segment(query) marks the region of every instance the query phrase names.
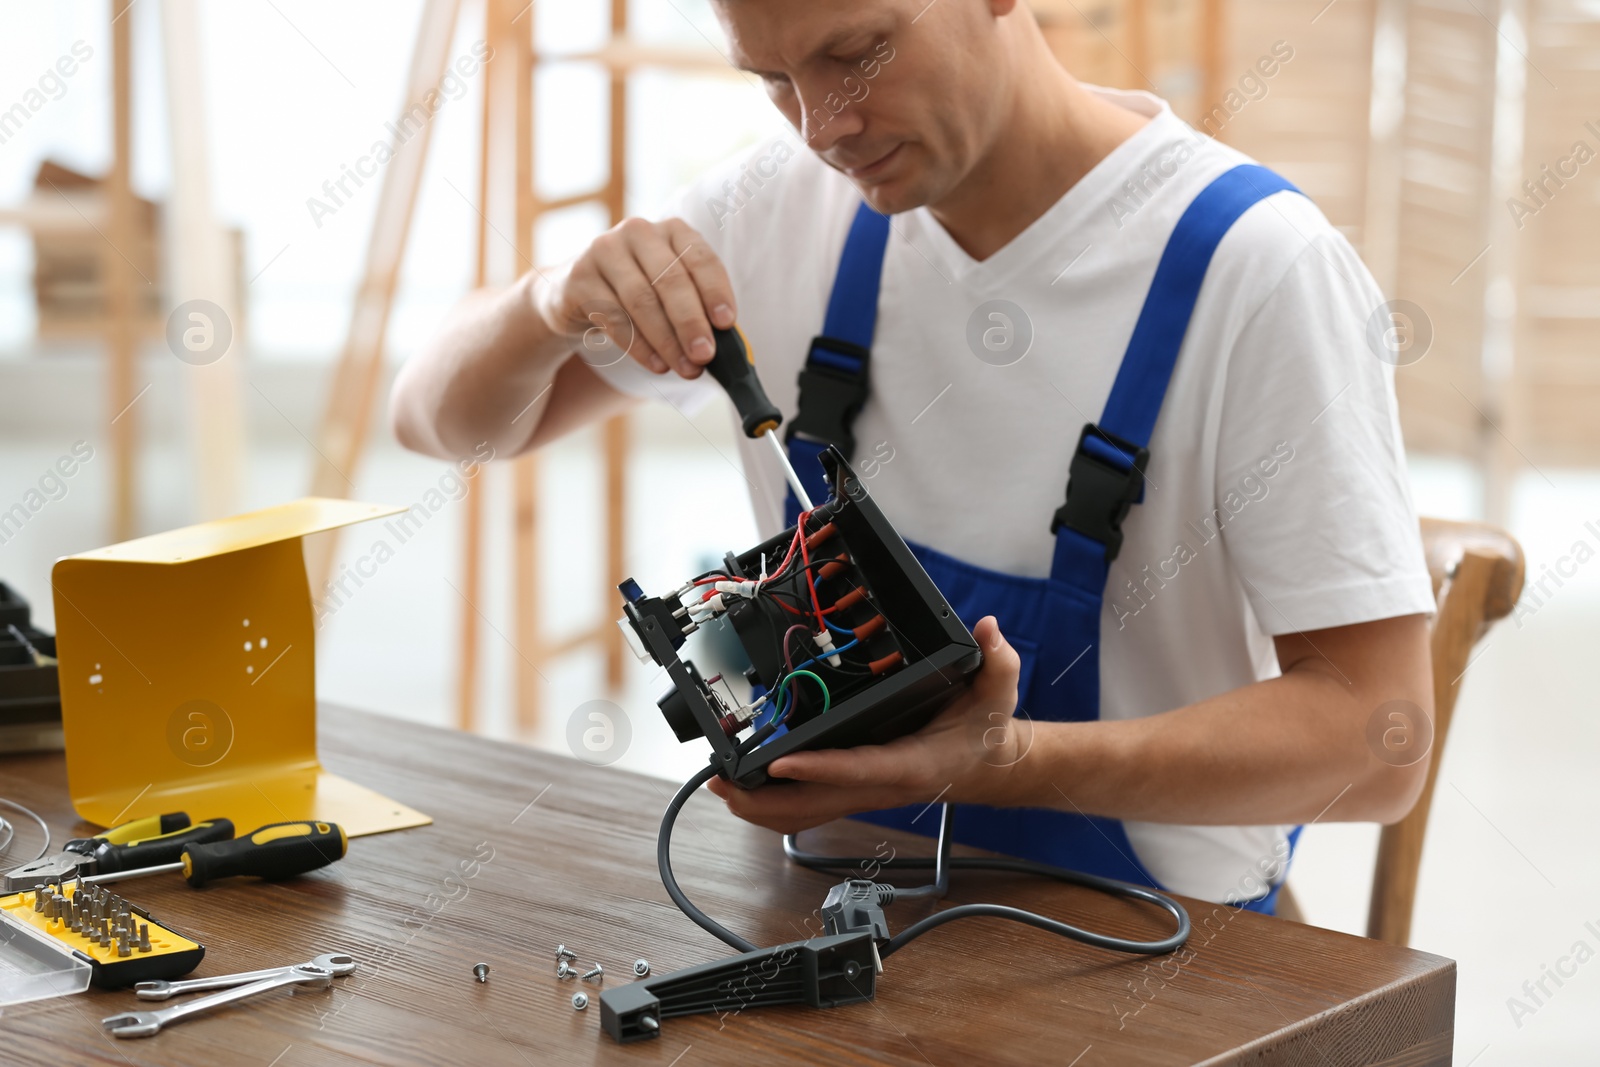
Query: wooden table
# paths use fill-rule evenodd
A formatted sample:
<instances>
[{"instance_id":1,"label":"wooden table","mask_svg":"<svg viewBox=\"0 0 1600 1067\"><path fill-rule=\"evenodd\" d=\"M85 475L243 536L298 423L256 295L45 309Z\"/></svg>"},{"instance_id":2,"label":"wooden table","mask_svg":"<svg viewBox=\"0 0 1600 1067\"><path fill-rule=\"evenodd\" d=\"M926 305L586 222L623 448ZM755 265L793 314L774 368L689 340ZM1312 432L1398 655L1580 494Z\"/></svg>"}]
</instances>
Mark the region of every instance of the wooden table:
<instances>
[{"instance_id":1,"label":"wooden table","mask_svg":"<svg viewBox=\"0 0 1600 1067\"><path fill-rule=\"evenodd\" d=\"M230 1064L289 1067L319 1064L656 1064L680 1067L805 1063L1142 1065L1268 1063L1421 1065L1450 1063L1455 981L1453 961L1355 937L1186 900L1196 928L1186 955L1151 960L1109 953L998 920L961 921L940 928L889 959L875 1002L828 1010L788 1007L665 1020L659 1040L619 1046L601 1034L597 987L554 977L554 946L572 946L581 965L604 963L610 984L631 980L631 961L645 956L657 975L729 954L672 906L658 879L654 855L660 814L676 786L510 745L325 705L321 719L321 754L329 769L428 812L434 826L354 840L345 861L279 885L236 881L193 891L174 876L125 883L124 895L209 948L198 974L217 974L304 961L323 951L352 952L362 965L328 992L275 993L136 1041L109 1038L98 1020L138 1004L130 993L100 991L8 1008L0 1018L0 1064ZM834 877L789 865L776 835L741 823L704 792L689 803L675 836L675 866L686 893L720 921L762 945L800 938ZM957 872L948 900L1006 902L1128 937L1160 937L1168 928L1156 910L1033 878ZM63 839L87 831L71 811L59 754L0 759L0 793L37 809ZM808 848L871 854L888 831L848 823L808 835ZM929 912L930 902L907 901L889 908L895 930ZM928 848L923 839L891 835L889 844L912 854ZM590 991L591 1007L576 1013L569 999L578 988ZM471 976L479 960L492 967L486 985Z\"/></svg>"}]
</instances>

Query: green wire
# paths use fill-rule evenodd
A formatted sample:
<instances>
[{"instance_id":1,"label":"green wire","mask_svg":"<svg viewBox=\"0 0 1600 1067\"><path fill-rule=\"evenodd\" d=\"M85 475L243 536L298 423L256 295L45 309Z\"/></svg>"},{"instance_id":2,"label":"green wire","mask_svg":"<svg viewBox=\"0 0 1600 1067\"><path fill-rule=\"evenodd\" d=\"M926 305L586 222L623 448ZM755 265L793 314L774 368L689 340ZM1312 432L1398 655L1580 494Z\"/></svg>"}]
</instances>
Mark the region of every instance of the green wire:
<instances>
[{"instance_id":1,"label":"green wire","mask_svg":"<svg viewBox=\"0 0 1600 1067\"><path fill-rule=\"evenodd\" d=\"M775 711L773 721L780 721L787 712L788 696L788 684L791 679L801 676L809 677L814 680L821 689L824 701L822 713L826 713L831 705L831 697L826 683L816 674L808 670L795 670L786 675L777 683L776 687L784 701L784 706Z\"/></svg>"}]
</instances>

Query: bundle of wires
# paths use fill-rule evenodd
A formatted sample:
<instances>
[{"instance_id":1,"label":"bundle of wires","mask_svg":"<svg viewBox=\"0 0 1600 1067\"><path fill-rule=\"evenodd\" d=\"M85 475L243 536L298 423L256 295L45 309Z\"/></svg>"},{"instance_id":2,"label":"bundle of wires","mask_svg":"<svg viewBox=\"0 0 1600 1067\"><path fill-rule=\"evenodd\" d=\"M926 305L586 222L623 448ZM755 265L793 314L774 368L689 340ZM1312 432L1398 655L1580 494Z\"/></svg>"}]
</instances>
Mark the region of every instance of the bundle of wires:
<instances>
[{"instance_id":1,"label":"bundle of wires","mask_svg":"<svg viewBox=\"0 0 1600 1067\"><path fill-rule=\"evenodd\" d=\"M851 565L846 557L811 559L811 541L826 541L827 523L808 533L806 529L816 510L801 512L783 558L769 574L765 566L750 590L751 598L761 598L800 619L784 631L779 641L783 658L783 673L749 703L737 706L739 712L756 709L748 724L764 740L791 723L801 704L797 690L803 679L820 693L823 714L835 703L828 679L821 673L825 664L836 686L844 674L868 678L884 669L878 664L850 664L839 657L862 645L864 638L828 618L846 605L837 602L824 608L818 589L821 568L831 565ZM806 636L833 633L850 638L837 646L824 647L796 664L792 638L797 632ZM697 623L714 617L723 602L714 600L720 590L711 587L682 609ZM747 583L722 572L695 578L684 591L730 582ZM805 593L798 597L788 585L798 585Z\"/></svg>"}]
</instances>

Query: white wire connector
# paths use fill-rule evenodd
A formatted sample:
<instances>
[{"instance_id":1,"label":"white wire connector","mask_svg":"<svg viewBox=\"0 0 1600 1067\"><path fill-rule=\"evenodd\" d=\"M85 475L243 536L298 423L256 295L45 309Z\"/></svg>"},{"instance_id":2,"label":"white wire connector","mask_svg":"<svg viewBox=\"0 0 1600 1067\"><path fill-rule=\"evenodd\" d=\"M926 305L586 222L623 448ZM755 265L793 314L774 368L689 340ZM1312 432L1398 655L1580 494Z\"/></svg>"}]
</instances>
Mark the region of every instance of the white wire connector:
<instances>
[{"instance_id":1,"label":"white wire connector","mask_svg":"<svg viewBox=\"0 0 1600 1067\"><path fill-rule=\"evenodd\" d=\"M819 658L823 658L832 666L836 668L840 666L840 658L837 654L833 654L834 642L830 631L826 627L812 636L820 651Z\"/></svg>"},{"instance_id":2,"label":"white wire connector","mask_svg":"<svg viewBox=\"0 0 1600 1067\"><path fill-rule=\"evenodd\" d=\"M753 598L759 583L752 580L744 581L718 581L712 587L716 592L706 599L693 602L679 609L675 614L686 614L697 621L703 621L727 611L729 597Z\"/></svg>"},{"instance_id":3,"label":"white wire connector","mask_svg":"<svg viewBox=\"0 0 1600 1067\"><path fill-rule=\"evenodd\" d=\"M711 597L692 606L692 611L703 616L715 615L725 610L724 598L722 593L717 593Z\"/></svg>"}]
</instances>

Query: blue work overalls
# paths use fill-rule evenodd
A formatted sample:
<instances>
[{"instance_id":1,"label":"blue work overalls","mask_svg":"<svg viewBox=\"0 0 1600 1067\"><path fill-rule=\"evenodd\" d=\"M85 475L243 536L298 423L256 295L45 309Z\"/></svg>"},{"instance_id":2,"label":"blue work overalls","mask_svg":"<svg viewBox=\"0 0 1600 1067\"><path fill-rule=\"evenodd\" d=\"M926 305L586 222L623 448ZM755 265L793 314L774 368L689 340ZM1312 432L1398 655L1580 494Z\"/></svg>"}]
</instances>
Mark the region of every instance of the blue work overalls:
<instances>
[{"instance_id":1,"label":"blue work overalls","mask_svg":"<svg viewBox=\"0 0 1600 1067\"><path fill-rule=\"evenodd\" d=\"M923 545L909 546L968 628L991 613L1024 660L1019 708L1036 721L1090 721L1099 716L1099 635L1108 566L1122 545L1121 523L1130 505L1141 500L1148 445L1209 263L1221 238L1247 209L1273 192L1297 190L1283 178L1257 165L1240 165L1215 178L1188 206L1167 242L1099 422L1085 426L1070 467L1066 502L1050 520L1056 543L1048 579L1021 577L977 566ZM800 380L799 410L789 429L788 455L814 502L830 495L816 456L830 443L852 455L851 424L868 394L868 369L889 220L862 203L853 219L831 293L822 334L813 340ZM1138 859L1121 822L1070 811L997 808L959 804L954 824L956 840L963 844L1163 889ZM918 819L929 806L918 805L859 816L875 823L926 833L936 832L938 816ZM1277 887L1240 906L1271 914L1277 897ZM1260 871L1241 872L1242 885L1260 884ZM795 522L799 504L790 492L786 519Z\"/></svg>"}]
</instances>

